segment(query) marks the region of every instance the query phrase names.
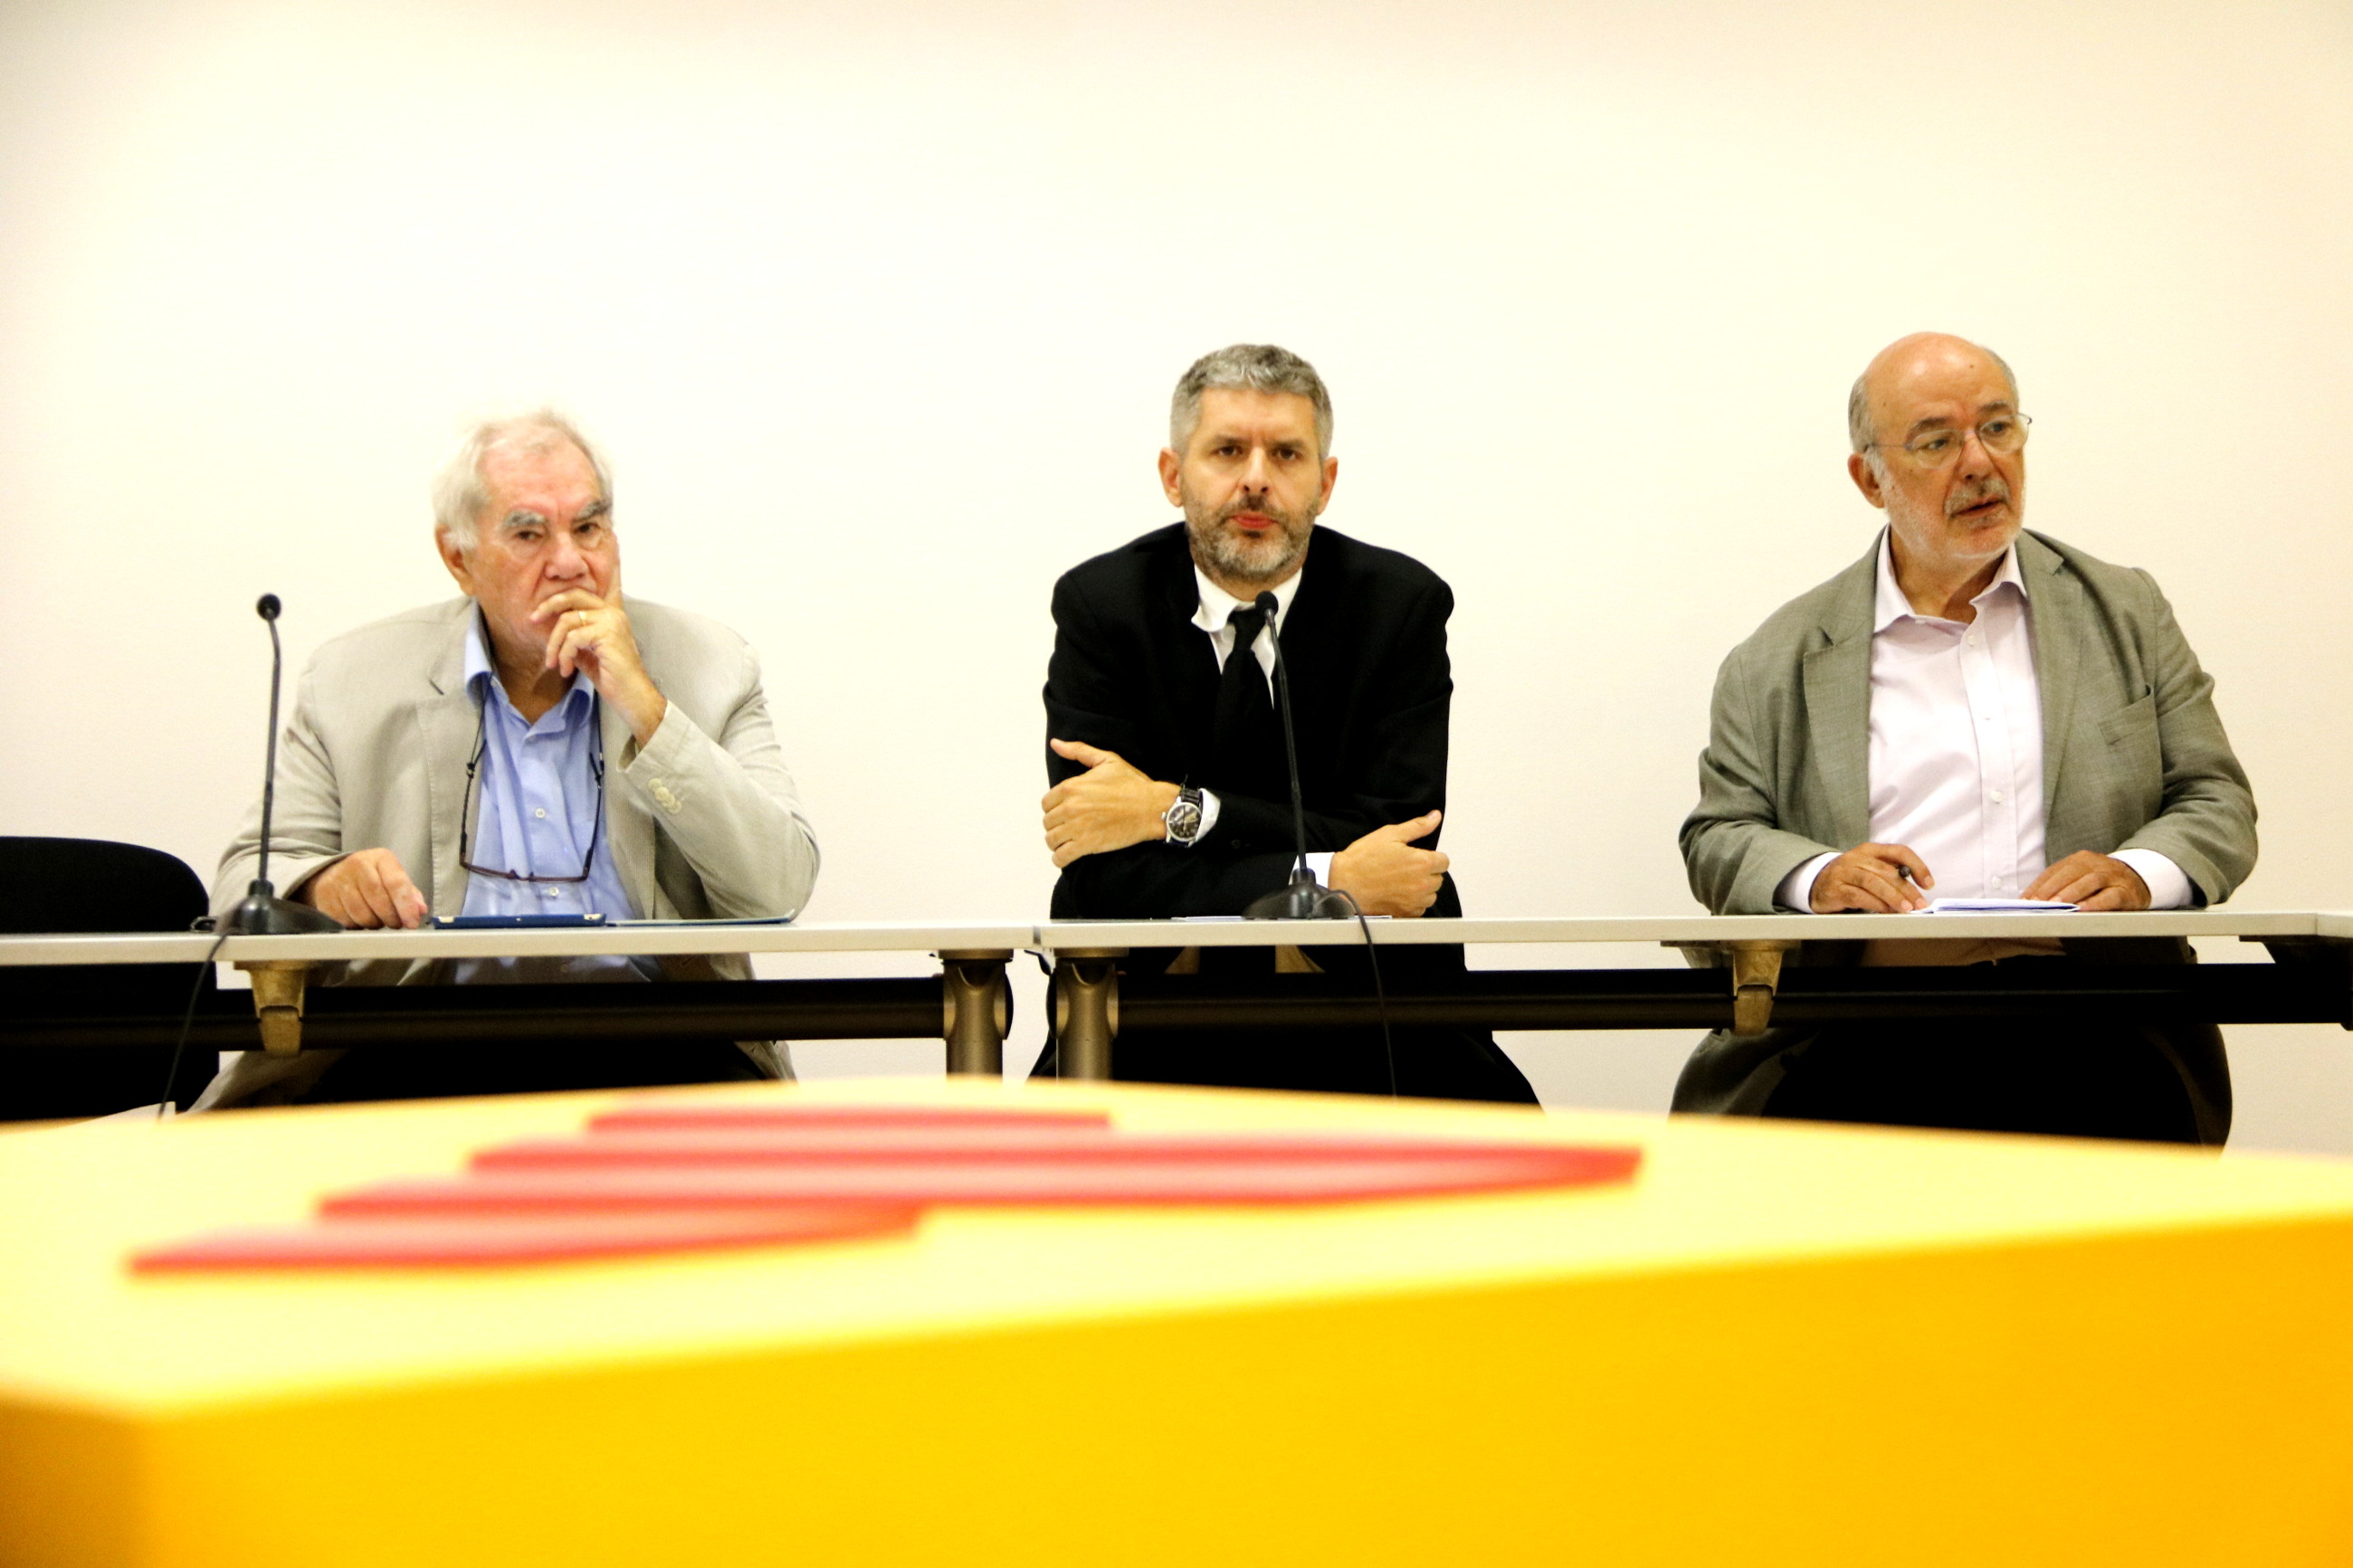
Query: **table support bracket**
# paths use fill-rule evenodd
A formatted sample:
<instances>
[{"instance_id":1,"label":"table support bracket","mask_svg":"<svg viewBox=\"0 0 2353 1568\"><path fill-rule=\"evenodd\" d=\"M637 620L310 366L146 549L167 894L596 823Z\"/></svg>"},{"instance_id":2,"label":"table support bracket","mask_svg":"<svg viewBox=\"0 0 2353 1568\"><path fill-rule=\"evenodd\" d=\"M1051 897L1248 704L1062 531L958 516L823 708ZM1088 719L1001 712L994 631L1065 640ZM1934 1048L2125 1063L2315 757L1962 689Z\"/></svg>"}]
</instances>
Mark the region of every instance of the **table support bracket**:
<instances>
[{"instance_id":1,"label":"table support bracket","mask_svg":"<svg viewBox=\"0 0 2353 1568\"><path fill-rule=\"evenodd\" d=\"M1011 1022L1011 1000L1006 972L1011 950L942 950L943 1034L946 1049L946 1071L951 1075L1002 1076L1003 1045Z\"/></svg>"},{"instance_id":2,"label":"table support bracket","mask_svg":"<svg viewBox=\"0 0 2353 1568\"><path fill-rule=\"evenodd\" d=\"M1102 1081L1112 1078L1113 1046L1118 1030L1118 960L1127 955L1124 949L1063 950L1057 952L1053 981L1053 1002L1060 1071L1062 1078Z\"/></svg>"},{"instance_id":3,"label":"table support bracket","mask_svg":"<svg viewBox=\"0 0 2353 1568\"><path fill-rule=\"evenodd\" d=\"M1734 1002L1733 1034L1736 1037L1753 1037L1764 1034L1769 1026L1784 956L1797 942L1767 940L1725 942L1731 959Z\"/></svg>"},{"instance_id":4,"label":"table support bracket","mask_svg":"<svg viewBox=\"0 0 2353 1568\"><path fill-rule=\"evenodd\" d=\"M271 1057L290 1058L301 1054L307 978L311 964L307 961L264 960L237 962L234 966L251 976L253 1002L264 1050Z\"/></svg>"}]
</instances>

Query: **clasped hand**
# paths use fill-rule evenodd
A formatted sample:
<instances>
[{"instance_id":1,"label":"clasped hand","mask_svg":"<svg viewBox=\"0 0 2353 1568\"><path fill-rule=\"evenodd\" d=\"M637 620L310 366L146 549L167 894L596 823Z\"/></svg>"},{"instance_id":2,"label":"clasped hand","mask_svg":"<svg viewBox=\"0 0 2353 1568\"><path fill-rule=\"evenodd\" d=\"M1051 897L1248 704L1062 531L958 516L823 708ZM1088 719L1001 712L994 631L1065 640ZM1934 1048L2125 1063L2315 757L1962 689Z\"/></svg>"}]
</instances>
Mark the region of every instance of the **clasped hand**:
<instances>
[{"instance_id":1,"label":"clasped hand","mask_svg":"<svg viewBox=\"0 0 2353 1568\"><path fill-rule=\"evenodd\" d=\"M544 668L569 680L577 670L585 670L601 697L622 713L640 746L649 744L667 710L667 701L647 673L628 616L617 595L609 601L586 589L575 588L551 595L532 612L531 622L548 626Z\"/></svg>"},{"instance_id":2,"label":"clasped hand","mask_svg":"<svg viewBox=\"0 0 2353 1568\"><path fill-rule=\"evenodd\" d=\"M1109 852L1166 837L1165 815L1180 793L1177 785L1153 780L1115 753L1081 742L1049 740L1055 754L1082 764L1088 771L1052 787L1041 800L1046 841L1059 869L1085 856Z\"/></svg>"},{"instance_id":3,"label":"clasped hand","mask_svg":"<svg viewBox=\"0 0 2353 1568\"><path fill-rule=\"evenodd\" d=\"M1046 843L1059 869L1088 855L1110 852L1166 837L1165 815L1180 793L1176 784L1152 779L1115 753L1081 742L1049 740L1056 755L1082 764L1087 771L1051 788L1041 800ZM1331 886L1352 896L1364 914L1405 918L1422 915L1435 900L1450 862L1444 853L1415 847L1413 842L1437 830L1442 814L1434 810L1418 818L1374 829L1334 856Z\"/></svg>"}]
</instances>

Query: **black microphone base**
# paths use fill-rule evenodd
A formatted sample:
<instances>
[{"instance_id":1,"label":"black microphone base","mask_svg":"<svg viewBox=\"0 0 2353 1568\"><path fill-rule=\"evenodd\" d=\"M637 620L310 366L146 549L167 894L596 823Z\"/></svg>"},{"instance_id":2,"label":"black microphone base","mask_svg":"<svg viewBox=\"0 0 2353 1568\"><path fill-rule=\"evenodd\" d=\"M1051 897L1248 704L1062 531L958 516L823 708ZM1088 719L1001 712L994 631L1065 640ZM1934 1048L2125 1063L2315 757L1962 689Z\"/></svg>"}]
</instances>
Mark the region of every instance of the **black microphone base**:
<instances>
[{"instance_id":1,"label":"black microphone base","mask_svg":"<svg viewBox=\"0 0 2353 1568\"><path fill-rule=\"evenodd\" d=\"M1245 918L1258 920L1351 919L1357 911L1347 896L1322 887L1311 873L1302 870L1284 887L1253 900L1243 911Z\"/></svg>"},{"instance_id":2,"label":"black microphone base","mask_svg":"<svg viewBox=\"0 0 2353 1568\"><path fill-rule=\"evenodd\" d=\"M276 896L268 883L257 881L250 887L248 896L214 928L220 933L244 935L273 935L314 934L343 931L340 921L316 910Z\"/></svg>"}]
</instances>

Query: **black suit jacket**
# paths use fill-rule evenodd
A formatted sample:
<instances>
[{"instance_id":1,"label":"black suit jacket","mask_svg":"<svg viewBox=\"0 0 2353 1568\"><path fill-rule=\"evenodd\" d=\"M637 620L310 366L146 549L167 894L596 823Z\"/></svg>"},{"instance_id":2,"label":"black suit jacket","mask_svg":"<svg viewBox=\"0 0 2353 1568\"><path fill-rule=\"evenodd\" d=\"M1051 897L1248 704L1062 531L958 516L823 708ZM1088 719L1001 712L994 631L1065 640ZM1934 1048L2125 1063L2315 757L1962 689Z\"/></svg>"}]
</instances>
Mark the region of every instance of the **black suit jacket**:
<instances>
[{"instance_id":1,"label":"black suit jacket","mask_svg":"<svg viewBox=\"0 0 2353 1568\"><path fill-rule=\"evenodd\" d=\"M1211 640L1193 623L1200 600L1182 523L1151 532L1065 574L1052 595L1057 637L1044 694L1050 737L1106 748L1153 777L1214 790L1221 804L1213 834L1188 849L1157 840L1079 859L1062 871L1051 904L1056 918L1145 919L1239 913L1253 899L1287 882L1295 853L1288 777L1279 730L1242 743L1218 733L1219 665ZM1372 830L1444 806L1451 680L1445 637L1453 596L1442 579L1412 559L1318 526L1281 635L1294 712L1309 851L1339 850ZM1385 1094L1388 1052L1378 1030L1232 1031L1121 1037L1114 1069L1122 1079ZM1535 1102L1526 1080L1483 1031L1398 1027L1393 1039L1398 1087L1403 1094ZM1393 982L1422 981L1462 970L1461 949L1445 944L1387 949L1381 973ZM1199 984L1272 972L1271 950L1204 950ZM1371 986L1366 954L1353 948L1317 948L1314 956L1341 984ZM1460 916L1461 901L1449 878L1429 915ZM1047 750L1048 773L1057 784L1084 770ZM1130 972L1151 974L1167 954L1134 953ZM1039 1070L1053 1070L1050 1043Z\"/></svg>"},{"instance_id":2,"label":"black suit jacket","mask_svg":"<svg viewBox=\"0 0 2353 1568\"><path fill-rule=\"evenodd\" d=\"M1192 622L1200 603L1184 526L1159 529L1066 573L1052 595L1057 636L1044 693L1050 737L1107 748L1152 777L1211 789L1222 803L1213 835L1187 851L1155 841L1081 859L1063 870L1051 904L1056 918L1148 918L1239 913L1249 901L1287 881L1294 841L1287 774L1278 739L1265 755L1219 763L1215 723L1220 671L1210 639ZM1318 526L1281 636L1292 694L1310 851L1337 851L1371 830L1444 806L1451 680L1445 637L1453 598L1444 581L1413 559ZM1057 784L1085 770L1047 751L1049 778ZM1460 914L1451 884L1434 914ZM1434 848L1438 833L1417 842Z\"/></svg>"}]
</instances>

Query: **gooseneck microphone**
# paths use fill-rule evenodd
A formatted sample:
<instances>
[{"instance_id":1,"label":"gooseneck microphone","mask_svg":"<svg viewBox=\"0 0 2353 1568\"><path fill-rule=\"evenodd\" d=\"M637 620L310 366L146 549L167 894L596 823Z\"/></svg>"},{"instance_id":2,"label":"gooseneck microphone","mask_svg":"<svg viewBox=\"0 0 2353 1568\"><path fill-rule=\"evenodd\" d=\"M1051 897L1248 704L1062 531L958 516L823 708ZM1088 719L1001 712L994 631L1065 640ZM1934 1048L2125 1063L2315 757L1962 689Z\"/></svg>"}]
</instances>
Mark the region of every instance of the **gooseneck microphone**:
<instances>
[{"instance_id":1,"label":"gooseneck microphone","mask_svg":"<svg viewBox=\"0 0 2353 1568\"><path fill-rule=\"evenodd\" d=\"M1262 592L1255 600L1272 646L1278 710L1283 737L1294 825L1295 861L1289 884L1251 902L1243 911L1246 919L1298 919L1346 918L1356 913L1352 899L1322 887L1308 866L1302 783L1298 763L1287 674L1276 617L1278 601L1271 592ZM1250 649L1237 646L1229 658L1253 657Z\"/></svg>"},{"instance_id":2,"label":"gooseneck microphone","mask_svg":"<svg viewBox=\"0 0 2353 1568\"><path fill-rule=\"evenodd\" d=\"M221 934L255 935L312 933L341 931L341 923L320 910L277 897L267 874L273 830L274 786L282 673L282 647L277 625L282 604L275 595L264 594L257 603L256 613L269 625L272 646L272 668L259 863L246 897L216 928Z\"/></svg>"},{"instance_id":3,"label":"gooseneck microphone","mask_svg":"<svg viewBox=\"0 0 2353 1568\"><path fill-rule=\"evenodd\" d=\"M1395 1049L1385 992L1369 922L1350 893L1320 886L1307 862L1303 786L1298 765L1287 673L1276 616L1278 603L1272 592L1262 592L1255 601L1271 642L1278 712L1283 735L1293 814L1295 854L1294 868L1289 884L1254 900L1243 910L1245 918L1282 920L1355 919L1361 931L1379 1012L1388 1090L1392 1100L1399 1094ZM1229 658L1250 657L1250 649L1237 646Z\"/></svg>"}]
</instances>

